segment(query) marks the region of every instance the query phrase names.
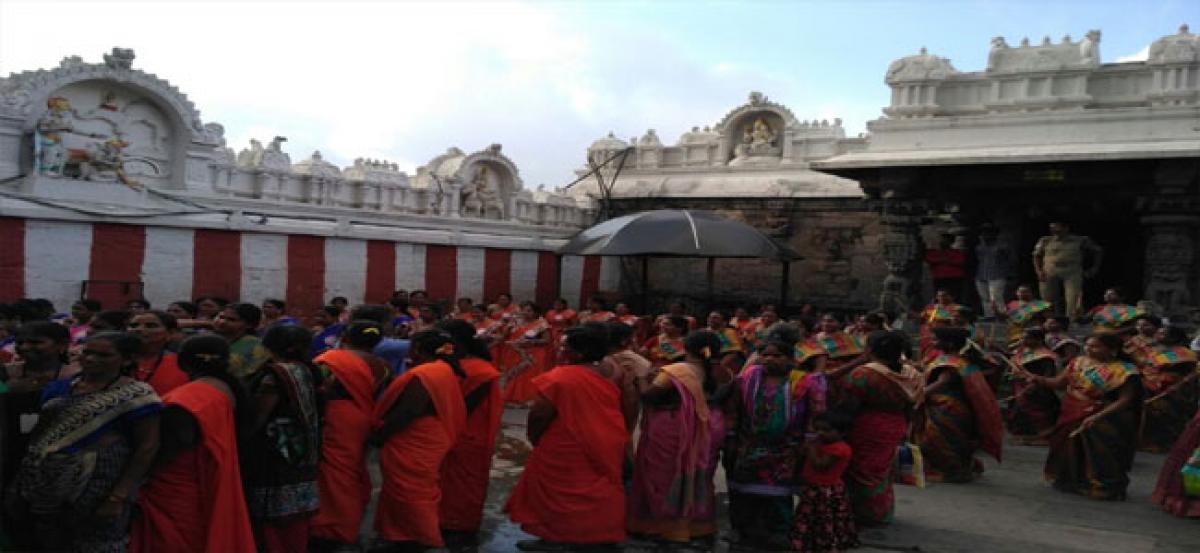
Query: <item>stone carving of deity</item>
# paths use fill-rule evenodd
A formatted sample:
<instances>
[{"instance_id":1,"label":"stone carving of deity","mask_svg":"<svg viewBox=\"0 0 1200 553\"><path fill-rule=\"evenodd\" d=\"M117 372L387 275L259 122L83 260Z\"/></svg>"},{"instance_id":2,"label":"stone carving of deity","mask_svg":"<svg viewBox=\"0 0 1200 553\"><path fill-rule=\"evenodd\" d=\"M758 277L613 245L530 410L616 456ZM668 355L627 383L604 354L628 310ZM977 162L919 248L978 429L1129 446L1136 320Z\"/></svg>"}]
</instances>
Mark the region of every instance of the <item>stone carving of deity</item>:
<instances>
[{"instance_id":1,"label":"stone carving of deity","mask_svg":"<svg viewBox=\"0 0 1200 553\"><path fill-rule=\"evenodd\" d=\"M67 156L67 151L64 142L64 135L73 131L74 127L74 114L69 102L66 98L56 96L48 99L47 104L48 112L37 121L34 133L34 141L35 153L34 168L36 173L54 176L62 175Z\"/></svg>"},{"instance_id":2,"label":"stone carving of deity","mask_svg":"<svg viewBox=\"0 0 1200 553\"><path fill-rule=\"evenodd\" d=\"M782 150L775 143L778 134L771 126L764 117L758 117L749 125L744 128L741 143L735 147L735 156L739 162L749 157L770 156L779 156Z\"/></svg>"},{"instance_id":3,"label":"stone carving of deity","mask_svg":"<svg viewBox=\"0 0 1200 553\"><path fill-rule=\"evenodd\" d=\"M500 196L496 186L492 183L491 172L486 165L480 165L476 174L463 192L461 214L483 218L494 209L497 214L502 214Z\"/></svg>"}]
</instances>

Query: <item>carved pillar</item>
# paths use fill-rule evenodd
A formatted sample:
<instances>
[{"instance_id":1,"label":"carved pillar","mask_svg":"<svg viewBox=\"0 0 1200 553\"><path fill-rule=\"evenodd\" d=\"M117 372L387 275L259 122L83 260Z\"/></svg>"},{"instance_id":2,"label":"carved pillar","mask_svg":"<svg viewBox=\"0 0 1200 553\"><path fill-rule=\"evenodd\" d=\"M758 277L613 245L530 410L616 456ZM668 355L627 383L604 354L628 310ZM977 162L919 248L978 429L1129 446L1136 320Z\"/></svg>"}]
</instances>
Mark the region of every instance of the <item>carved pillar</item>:
<instances>
[{"instance_id":1,"label":"carved pillar","mask_svg":"<svg viewBox=\"0 0 1200 553\"><path fill-rule=\"evenodd\" d=\"M881 221L884 231L881 241L884 260L888 273L884 280L878 308L895 316L902 316L920 304L921 264L922 243L920 233L921 225L926 209L926 201L911 196L908 192L912 176L906 173L885 174L881 187L881 194L878 202L882 210Z\"/></svg>"},{"instance_id":2,"label":"carved pillar","mask_svg":"<svg viewBox=\"0 0 1200 553\"><path fill-rule=\"evenodd\" d=\"M1186 321L1188 312L1200 302L1200 274L1196 266L1197 231L1200 227L1200 198L1195 185L1200 169L1200 164L1192 160L1160 161L1154 179L1154 187L1151 193L1138 198L1137 205L1146 240L1145 255L1144 299L1155 302L1164 315L1175 321Z\"/></svg>"}]
</instances>

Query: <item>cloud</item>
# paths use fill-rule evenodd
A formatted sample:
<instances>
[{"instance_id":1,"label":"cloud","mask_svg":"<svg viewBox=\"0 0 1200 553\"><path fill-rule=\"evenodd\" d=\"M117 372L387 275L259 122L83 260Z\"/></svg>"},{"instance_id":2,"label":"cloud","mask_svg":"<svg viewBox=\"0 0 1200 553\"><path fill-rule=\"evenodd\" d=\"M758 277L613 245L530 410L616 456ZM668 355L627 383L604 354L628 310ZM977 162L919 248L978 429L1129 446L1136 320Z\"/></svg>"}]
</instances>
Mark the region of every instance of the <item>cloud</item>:
<instances>
[{"instance_id":1,"label":"cloud","mask_svg":"<svg viewBox=\"0 0 1200 553\"><path fill-rule=\"evenodd\" d=\"M98 3L22 2L0 1L0 70L9 71L54 67L63 56L80 55L93 62L114 46L135 48L135 66L168 80L194 100L204 120L223 123L232 148L242 149L252 137L265 141L278 134L289 137L285 148L296 162L317 150L335 164L348 165L355 157L387 158L409 172L454 145L470 152L498 142L521 170L527 186L560 185L574 179L573 170L583 165L586 146L611 130L626 139L654 127L667 144L693 126L712 125L756 89L790 105L800 119L843 117L852 134L863 127L865 108L838 115L812 98L796 74L773 74L748 64L692 58L687 45L621 25L598 25L560 5L539 3L299 2L168 2ZM46 21L54 21L54 41L45 40ZM121 29L115 35L97 29Z\"/></svg>"},{"instance_id":2,"label":"cloud","mask_svg":"<svg viewBox=\"0 0 1200 553\"><path fill-rule=\"evenodd\" d=\"M1137 52L1126 56L1121 56L1116 59L1117 63L1135 62L1146 61L1148 57L1150 45L1147 45Z\"/></svg>"}]
</instances>

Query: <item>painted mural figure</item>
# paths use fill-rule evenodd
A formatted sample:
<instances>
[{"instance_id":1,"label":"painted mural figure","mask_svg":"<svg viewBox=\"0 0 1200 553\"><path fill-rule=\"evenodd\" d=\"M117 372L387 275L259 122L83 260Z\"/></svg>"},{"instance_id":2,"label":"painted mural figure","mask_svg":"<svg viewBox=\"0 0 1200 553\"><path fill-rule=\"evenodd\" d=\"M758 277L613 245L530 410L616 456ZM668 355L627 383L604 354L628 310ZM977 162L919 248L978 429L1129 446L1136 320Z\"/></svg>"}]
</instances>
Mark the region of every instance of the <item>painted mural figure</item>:
<instances>
[{"instance_id":1,"label":"painted mural figure","mask_svg":"<svg viewBox=\"0 0 1200 553\"><path fill-rule=\"evenodd\" d=\"M39 174L58 176L62 175L67 156L66 148L63 142L63 135L73 131L73 112L69 102L66 98L55 96L47 100L47 113L39 119L34 131L35 162L35 172Z\"/></svg>"}]
</instances>

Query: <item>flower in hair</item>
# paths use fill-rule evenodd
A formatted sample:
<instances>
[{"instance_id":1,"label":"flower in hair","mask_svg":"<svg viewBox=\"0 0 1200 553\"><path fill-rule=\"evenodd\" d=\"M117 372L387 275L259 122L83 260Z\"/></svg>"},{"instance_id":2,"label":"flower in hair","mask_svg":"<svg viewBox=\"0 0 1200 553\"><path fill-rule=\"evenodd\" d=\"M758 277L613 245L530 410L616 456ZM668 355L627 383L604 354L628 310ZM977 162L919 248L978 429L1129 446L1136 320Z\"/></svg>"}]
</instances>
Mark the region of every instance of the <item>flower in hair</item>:
<instances>
[{"instance_id":1,"label":"flower in hair","mask_svg":"<svg viewBox=\"0 0 1200 553\"><path fill-rule=\"evenodd\" d=\"M440 355L450 356L454 355L455 351L453 343L447 342L436 349L435 354Z\"/></svg>"},{"instance_id":2,"label":"flower in hair","mask_svg":"<svg viewBox=\"0 0 1200 553\"><path fill-rule=\"evenodd\" d=\"M368 327L362 331L363 334L378 335L380 334L380 330L378 328L372 327Z\"/></svg>"},{"instance_id":3,"label":"flower in hair","mask_svg":"<svg viewBox=\"0 0 1200 553\"><path fill-rule=\"evenodd\" d=\"M706 346L701 350L702 357L705 359L710 359L712 356L712 351L710 347Z\"/></svg>"}]
</instances>

